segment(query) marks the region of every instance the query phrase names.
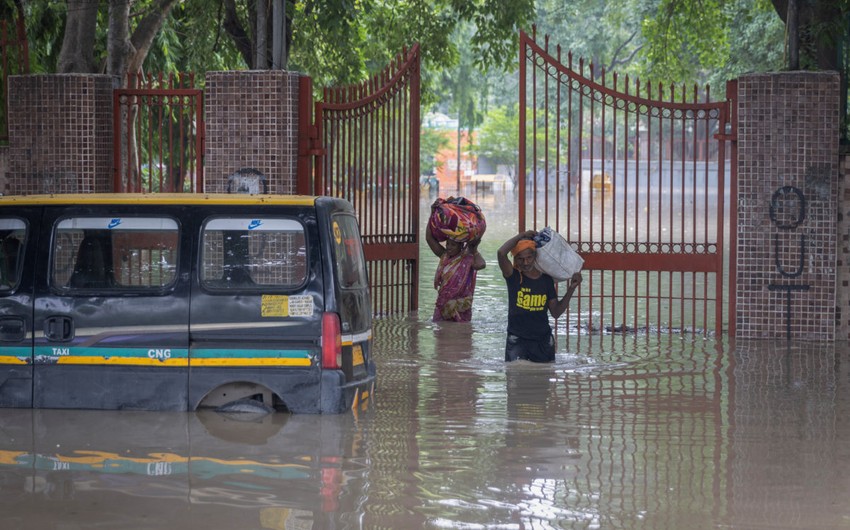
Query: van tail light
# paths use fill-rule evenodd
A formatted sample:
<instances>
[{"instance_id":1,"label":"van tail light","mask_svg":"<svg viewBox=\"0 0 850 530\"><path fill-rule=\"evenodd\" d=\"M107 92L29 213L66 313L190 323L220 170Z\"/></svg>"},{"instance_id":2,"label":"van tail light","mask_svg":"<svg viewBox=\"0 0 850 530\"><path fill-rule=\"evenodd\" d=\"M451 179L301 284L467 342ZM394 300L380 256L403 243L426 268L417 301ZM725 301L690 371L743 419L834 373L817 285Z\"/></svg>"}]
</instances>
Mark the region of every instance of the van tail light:
<instances>
[{"instance_id":1,"label":"van tail light","mask_svg":"<svg viewBox=\"0 0 850 530\"><path fill-rule=\"evenodd\" d=\"M323 314L322 323L322 367L325 369L339 369L342 364L341 328L340 321L338 314L329 312Z\"/></svg>"}]
</instances>

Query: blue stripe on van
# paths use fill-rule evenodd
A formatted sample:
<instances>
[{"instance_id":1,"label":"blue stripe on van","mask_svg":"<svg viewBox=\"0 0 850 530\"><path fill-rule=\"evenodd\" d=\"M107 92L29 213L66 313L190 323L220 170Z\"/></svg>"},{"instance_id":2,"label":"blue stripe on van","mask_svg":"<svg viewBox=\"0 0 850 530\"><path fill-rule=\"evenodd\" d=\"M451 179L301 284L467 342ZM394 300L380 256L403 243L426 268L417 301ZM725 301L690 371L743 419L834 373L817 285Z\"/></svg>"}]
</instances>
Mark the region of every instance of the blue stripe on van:
<instances>
[{"instance_id":1,"label":"blue stripe on van","mask_svg":"<svg viewBox=\"0 0 850 530\"><path fill-rule=\"evenodd\" d=\"M58 347L36 346L35 351L35 360L37 364L108 364L131 365L174 366L188 367L188 350L184 348L115 348L66 346Z\"/></svg>"},{"instance_id":2,"label":"blue stripe on van","mask_svg":"<svg viewBox=\"0 0 850 530\"><path fill-rule=\"evenodd\" d=\"M49 347L41 346L35 348L37 364L101 364L167 366L175 367L204 366L311 366L313 362L309 350L263 350L241 349L193 349L191 361L188 357L188 350L181 348L170 348L156 349L138 348L66 347Z\"/></svg>"},{"instance_id":3,"label":"blue stripe on van","mask_svg":"<svg viewBox=\"0 0 850 530\"><path fill-rule=\"evenodd\" d=\"M11 346L7 347L0 347L0 364L27 364L30 362L32 353L32 348L28 346L24 347L20 346Z\"/></svg>"}]
</instances>

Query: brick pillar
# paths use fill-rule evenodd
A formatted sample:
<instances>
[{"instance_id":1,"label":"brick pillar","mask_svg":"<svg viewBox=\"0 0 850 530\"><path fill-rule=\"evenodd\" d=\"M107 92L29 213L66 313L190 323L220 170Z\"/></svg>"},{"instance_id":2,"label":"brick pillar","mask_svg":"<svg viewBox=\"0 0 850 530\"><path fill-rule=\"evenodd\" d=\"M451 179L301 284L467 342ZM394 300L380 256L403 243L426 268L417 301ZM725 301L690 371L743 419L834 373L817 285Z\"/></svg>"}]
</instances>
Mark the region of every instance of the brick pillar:
<instances>
[{"instance_id":1,"label":"brick pillar","mask_svg":"<svg viewBox=\"0 0 850 530\"><path fill-rule=\"evenodd\" d=\"M783 73L743 76L738 81L739 113L738 144L739 152L738 181L737 338L782 338L812 340L834 340L836 328L837 203L839 173L839 75L834 72L789 72Z\"/></svg>"},{"instance_id":2,"label":"brick pillar","mask_svg":"<svg viewBox=\"0 0 850 530\"><path fill-rule=\"evenodd\" d=\"M9 128L9 162L6 193L13 195L44 193L83 193L112 191L113 135L112 91L118 82L117 77L91 74L14 75L9 78L8 124Z\"/></svg>"},{"instance_id":3,"label":"brick pillar","mask_svg":"<svg viewBox=\"0 0 850 530\"><path fill-rule=\"evenodd\" d=\"M227 192L231 177L238 174L251 175L255 169L268 179L268 193L291 194L296 191L296 169L298 149L298 101L299 75L279 70L259 71L208 72L206 76L205 93L206 140L204 172L205 192Z\"/></svg>"},{"instance_id":4,"label":"brick pillar","mask_svg":"<svg viewBox=\"0 0 850 530\"><path fill-rule=\"evenodd\" d=\"M838 214L837 283L836 302L837 340L845 340L850 339L850 146L844 145L840 157L840 179L838 200L840 205Z\"/></svg>"}]
</instances>

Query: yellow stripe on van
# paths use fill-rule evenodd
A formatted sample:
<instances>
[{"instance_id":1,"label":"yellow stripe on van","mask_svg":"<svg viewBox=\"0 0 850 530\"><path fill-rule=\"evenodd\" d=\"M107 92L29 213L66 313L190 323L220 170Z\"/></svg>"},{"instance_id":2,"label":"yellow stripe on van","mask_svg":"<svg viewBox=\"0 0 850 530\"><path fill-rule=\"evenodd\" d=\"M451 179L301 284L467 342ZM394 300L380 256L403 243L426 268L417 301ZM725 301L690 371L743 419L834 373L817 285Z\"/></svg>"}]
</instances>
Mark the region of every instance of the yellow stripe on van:
<instances>
[{"instance_id":1,"label":"yellow stripe on van","mask_svg":"<svg viewBox=\"0 0 850 530\"><path fill-rule=\"evenodd\" d=\"M138 204L153 205L257 205L261 204L276 205L290 205L311 206L315 204L316 196L296 195L264 195L230 194L161 193L150 194L64 194L0 196L0 207L7 205L31 205L35 206L50 205L84 205L89 204L134 205Z\"/></svg>"},{"instance_id":2,"label":"yellow stripe on van","mask_svg":"<svg viewBox=\"0 0 850 530\"><path fill-rule=\"evenodd\" d=\"M26 365L29 359L28 357L23 358L15 356L0 356L0 364Z\"/></svg>"},{"instance_id":3,"label":"yellow stripe on van","mask_svg":"<svg viewBox=\"0 0 850 530\"><path fill-rule=\"evenodd\" d=\"M121 365L144 366L188 367L189 364L186 358L158 359L153 359L142 357L104 357L100 356L96 357L86 356L63 356L57 358L57 364L86 365Z\"/></svg>"},{"instance_id":4,"label":"yellow stripe on van","mask_svg":"<svg viewBox=\"0 0 850 530\"><path fill-rule=\"evenodd\" d=\"M192 358L188 364L192 367L218 367L263 366L295 366L308 367L312 365L311 359L307 358L205 358Z\"/></svg>"}]
</instances>

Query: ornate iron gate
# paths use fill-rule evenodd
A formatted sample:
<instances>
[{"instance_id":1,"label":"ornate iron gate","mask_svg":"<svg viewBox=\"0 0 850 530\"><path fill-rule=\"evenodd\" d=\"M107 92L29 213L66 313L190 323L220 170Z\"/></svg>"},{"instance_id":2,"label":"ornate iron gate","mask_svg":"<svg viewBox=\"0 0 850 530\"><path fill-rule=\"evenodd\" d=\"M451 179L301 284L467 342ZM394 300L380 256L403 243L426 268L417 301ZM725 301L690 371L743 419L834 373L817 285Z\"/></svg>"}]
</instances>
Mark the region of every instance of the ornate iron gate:
<instances>
[{"instance_id":1,"label":"ornate iron gate","mask_svg":"<svg viewBox=\"0 0 850 530\"><path fill-rule=\"evenodd\" d=\"M369 270L374 314L381 315L418 310L419 211L420 51L416 44L412 49L401 54L380 74L362 84L324 89L323 100L315 105L313 139L303 138L299 155L317 155L314 182L309 184L309 171L299 170L299 191L342 197L352 202L358 213ZM303 130L306 117L301 117ZM302 87L302 94L310 94Z\"/></svg>"},{"instance_id":2,"label":"ornate iron gate","mask_svg":"<svg viewBox=\"0 0 850 530\"><path fill-rule=\"evenodd\" d=\"M575 69L571 53L563 65L560 46L551 54L547 37L542 47L529 35L521 33L520 75L519 230L550 226L571 241L585 260L584 281L576 295L578 303L558 327L561 332L680 332L709 333L722 331L724 276L724 204L728 167L726 143L730 115L728 102L712 102L694 86L691 103L685 87L652 87L601 72L593 76L593 66L580 61Z\"/></svg>"}]
</instances>

